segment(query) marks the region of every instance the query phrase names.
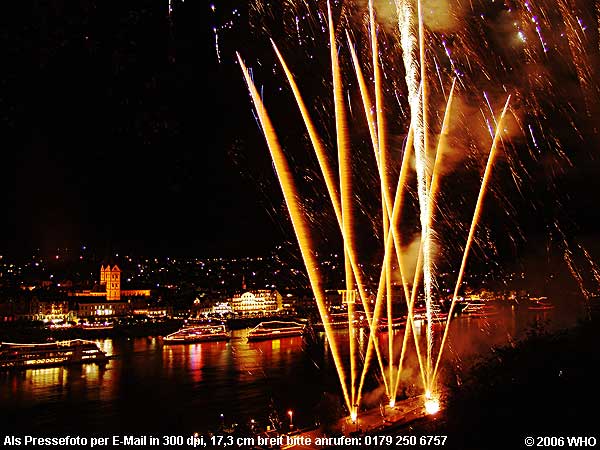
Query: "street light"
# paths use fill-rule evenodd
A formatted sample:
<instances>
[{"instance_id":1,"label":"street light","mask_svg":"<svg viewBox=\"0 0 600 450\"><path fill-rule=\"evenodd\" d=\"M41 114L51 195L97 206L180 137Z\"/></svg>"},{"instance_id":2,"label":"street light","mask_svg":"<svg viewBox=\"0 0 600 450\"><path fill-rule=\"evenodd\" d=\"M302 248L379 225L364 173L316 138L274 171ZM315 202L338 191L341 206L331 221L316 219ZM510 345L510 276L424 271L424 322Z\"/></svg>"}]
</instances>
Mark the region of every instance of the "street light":
<instances>
[{"instance_id":1,"label":"street light","mask_svg":"<svg viewBox=\"0 0 600 450\"><path fill-rule=\"evenodd\" d=\"M290 418L290 430L293 429L293 412L294 411L290 410L289 409L288 414Z\"/></svg>"},{"instance_id":2,"label":"street light","mask_svg":"<svg viewBox=\"0 0 600 450\"><path fill-rule=\"evenodd\" d=\"M224 428L224 415L222 412L220 415L221 422L221 426L223 430Z\"/></svg>"}]
</instances>

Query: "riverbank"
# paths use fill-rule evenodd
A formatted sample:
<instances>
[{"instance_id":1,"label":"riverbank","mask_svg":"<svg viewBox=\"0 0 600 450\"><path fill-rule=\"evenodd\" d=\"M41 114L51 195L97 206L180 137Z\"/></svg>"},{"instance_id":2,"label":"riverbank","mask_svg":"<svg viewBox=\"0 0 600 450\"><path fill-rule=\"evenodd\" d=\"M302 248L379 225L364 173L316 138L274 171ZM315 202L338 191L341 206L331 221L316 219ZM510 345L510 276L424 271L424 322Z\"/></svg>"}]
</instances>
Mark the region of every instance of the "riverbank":
<instances>
[{"instance_id":1,"label":"riverbank","mask_svg":"<svg viewBox=\"0 0 600 450\"><path fill-rule=\"evenodd\" d=\"M536 445L549 445L544 439L549 437L564 438L566 447L566 436L595 437L600 442L597 421L597 410L600 399L600 387L597 369L600 364L600 330L597 320L590 320L564 331L552 333L534 329L525 340L494 350L492 356L483 359L462 379L455 373L448 385L449 389L444 408L438 415L426 417L414 423L410 427L390 431L396 433L449 435L445 449L478 450L504 448L525 448L525 438L533 438Z\"/></svg>"},{"instance_id":2,"label":"riverbank","mask_svg":"<svg viewBox=\"0 0 600 450\"><path fill-rule=\"evenodd\" d=\"M32 324L15 322L8 324L3 324L0 328L0 342L35 343L47 342L48 340L97 339L113 337L129 337L162 336L173 332L180 328L183 322L182 320L173 319L157 322L141 322L129 324L116 324L113 328L107 329L83 329L78 327L50 329L46 327Z\"/></svg>"},{"instance_id":3,"label":"riverbank","mask_svg":"<svg viewBox=\"0 0 600 450\"><path fill-rule=\"evenodd\" d=\"M163 319L157 320L121 322L115 324L111 329L83 329L78 327L50 329L42 324L37 324L29 322L12 322L0 324L0 342L39 343L50 340L93 339L119 337L131 337L164 336L174 332L184 325L184 321L180 319ZM228 328L232 330L240 330L254 327L264 321L276 320L285 321L300 321L304 319L289 315L229 319L225 321Z\"/></svg>"},{"instance_id":4,"label":"riverbank","mask_svg":"<svg viewBox=\"0 0 600 450\"><path fill-rule=\"evenodd\" d=\"M600 328L596 319L579 322L575 327L557 332L549 332L541 328L533 328L525 339L493 350L491 356L483 356L474 367L465 374L455 371L446 376L446 389L441 397L442 410L435 415L418 414L403 420L391 420L379 427L360 427L366 436L393 436L395 443L403 436L415 437L418 443L422 436L446 436L443 448L455 450L473 450L527 448L531 442L536 446L574 446L568 443L580 437L586 442L600 442L596 411L600 402L600 386L597 379L600 362ZM368 422L375 423L367 412Z\"/></svg>"}]
</instances>

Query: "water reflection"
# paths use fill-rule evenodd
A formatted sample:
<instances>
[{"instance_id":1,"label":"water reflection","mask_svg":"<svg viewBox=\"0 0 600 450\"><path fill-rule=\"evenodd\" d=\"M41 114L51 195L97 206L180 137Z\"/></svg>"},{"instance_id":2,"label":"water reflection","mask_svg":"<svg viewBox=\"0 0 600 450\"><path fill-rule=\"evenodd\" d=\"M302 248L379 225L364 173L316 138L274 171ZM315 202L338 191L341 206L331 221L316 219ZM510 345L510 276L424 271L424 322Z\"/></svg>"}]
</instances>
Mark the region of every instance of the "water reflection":
<instances>
[{"instance_id":1,"label":"water reflection","mask_svg":"<svg viewBox=\"0 0 600 450\"><path fill-rule=\"evenodd\" d=\"M4 406L8 405L19 406L23 404L29 404L33 405L65 401L75 397L84 397L90 400L107 400L112 398L113 372L105 367L94 364L89 364L81 366L43 368L3 374L0 383L10 389L0 389L0 403Z\"/></svg>"},{"instance_id":2,"label":"water reflection","mask_svg":"<svg viewBox=\"0 0 600 450\"><path fill-rule=\"evenodd\" d=\"M199 383L203 381L203 372L208 368L223 368L227 363L227 354L229 350L229 343L222 341L175 345L162 345L162 354L163 366L168 376L175 376L183 371L189 372L191 379L194 383Z\"/></svg>"},{"instance_id":3,"label":"water reflection","mask_svg":"<svg viewBox=\"0 0 600 450\"><path fill-rule=\"evenodd\" d=\"M0 374L0 415L9 418L6 424L11 429L27 428L60 432L104 429L131 433L135 430L204 431L218 428L223 413L227 423L254 418L259 421L275 409L284 417L287 410L294 409L294 422L300 426L310 424L323 392L338 392L339 388L328 345L322 333L249 343L246 339L247 330L233 331L231 341L164 346L158 338L136 338L104 339L97 341L102 350L117 356L104 367L93 364L77 367L61 367ZM492 318L461 318L453 321L443 365L465 369L480 355L490 354L490 348L515 341L538 323L552 329L572 324L576 318L564 311L550 311L534 312L503 309ZM403 381L420 380L412 336L406 356ZM342 358L348 366L348 329L335 331L335 337ZM394 360L397 365L404 332L404 328L394 331ZM366 329L355 330L358 345L363 357L369 340ZM425 329L422 322L416 321L415 328L423 349ZM367 387L370 392L375 392L380 379L372 375ZM443 322L434 326L434 335L438 343L443 332ZM380 336L383 356L387 359L387 334Z\"/></svg>"},{"instance_id":4,"label":"water reflection","mask_svg":"<svg viewBox=\"0 0 600 450\"><path fill-rule=\"evenodd\" d=\"M113 343L112 339L100 339L95 342L97 343L99 348L109 356L111 356L114 354Z\"/></svg>"},{"instance_id":5,"label":"water reflection","mask_svg":"<svg viewBox=\"0 0 600 450\"><path fill-rule=\"evenodd\" d=\"M66 383L66 371L61 368L43 368L30 370L25 372L25 379L31 389L39 389L39 390L51 388L63 387Z\"/></svg>"}]
</instances>

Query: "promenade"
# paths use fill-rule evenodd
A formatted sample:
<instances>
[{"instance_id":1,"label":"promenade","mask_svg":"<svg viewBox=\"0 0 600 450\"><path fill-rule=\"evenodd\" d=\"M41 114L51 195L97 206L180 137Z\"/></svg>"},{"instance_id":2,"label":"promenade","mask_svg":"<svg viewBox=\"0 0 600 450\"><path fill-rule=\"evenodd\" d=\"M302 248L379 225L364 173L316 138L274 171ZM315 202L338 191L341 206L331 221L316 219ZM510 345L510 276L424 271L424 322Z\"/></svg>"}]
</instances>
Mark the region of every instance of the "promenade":
<instances>
[{"instance_id":1,"label":"promenade","mask_svg":"<svg viewBox=\"0 0 600 450\"><path fill-rule=\"evenodd\" d=\"M411 422L427 414L424 407L425 397L422 395L397 402L393 409L389 406L374 408L361 413L354 424L349 416L341 419L333 426L332 435L337 437L340 442L349 442L353 435L373 434L379 431L384 432L387 428L400 426ZM319 429L313 429L289 436L289 440L295 441L288 445L282 445L282 449L298 450L309 449L313 450L329 448L323 431Z\"/></svg>"}]
</instances>

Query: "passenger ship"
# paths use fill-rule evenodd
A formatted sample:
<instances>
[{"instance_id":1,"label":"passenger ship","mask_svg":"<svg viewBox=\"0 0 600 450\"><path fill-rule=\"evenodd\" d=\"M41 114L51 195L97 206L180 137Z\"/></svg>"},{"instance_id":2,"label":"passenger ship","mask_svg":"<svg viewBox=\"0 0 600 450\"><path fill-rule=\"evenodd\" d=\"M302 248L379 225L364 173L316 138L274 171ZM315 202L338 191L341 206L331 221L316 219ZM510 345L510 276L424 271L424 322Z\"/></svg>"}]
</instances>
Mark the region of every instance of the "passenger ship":
<instances>
[{"instance_id":1,"label":"passenger ship","mask_svg":"<svg viewBox=\"0 0 600 450\"><path fill-rule=\"evenodd\" d=\"M394 329L404 328L406 326L407 320L407 316L401 316L403 317L393 318L391 322L391 328ZM388 326L388 321L386 317L384 317L379 319L379 324L378 329L381 331L388 331L389 327Z\"/></svg>"},{"instance_id":2,"label":"passenger ship","mask_svg":"<svg viewBox=\"0 0 600 450\"><path fill-rule=\"evenodd\" d=\"M448 312L443 311L439 303L432 302L430 309L431 314L430 318L431 322L445 322L448 317ZM427 308L425 304L420 302L419 305L415 305L413 308L413 321L417 321L421 320L426 322L428 318L428 313Z\"/></svg>"},{"instance_id":3,"label":"passenger ship","mask_svg":"<svg viewBox=\"0 0 600 450\"><path fill-rule=\"evenodd\" d=\"M168 335L163 338L163 344L177 344L194 343L212 341L225 341L230 339L230 335L223 323L218 325L211 325L189 326L184 327L174 333Z\"/></svg>"},{"instance_id":4,"label":"passenger ship","mask_svg":"<svg viewBox=\"0 0 600 450\"><path fill-rule=\"evenodd\" d=\"M294 322L272 321L262 322L254 328L249 331L247 337L248 341L253 341L284 338L283 337L299 336L303 334L305 330L305 326L306 325Z\"/></svg>"},{"instance_id":5,"label":"passenger ship","mask_svg":"<svg viewBox=\"0 0 600 450\"><path fill-rule=\"evenodd\" d=\"M0 344L0 370L9 369L23 369L91 363L95 363L102 364L108 361L106 353L101 350L95 342L77 339L75 340L54 342L50 343L30 344L4 343Z\"/></svg>"},{"instance_id":6,"label":"passenger ship","mask_svg":"<svg viewBox=\"0 0 600 450\"><path fill-rule=\"evenodd\" d=\"M549 301L547 297L540 297L538 298L530 298L530 303L528 307L528 311L545 311L549 310L554 309L554 305Z\"/></svg>"},{"instance_id":7,"label":"passenger ship","mask_svg":"<svg viewBox=\"0 0 600 450\"><path fill-rule=\"evenodd\" d=\"M331 329L347 329L349 325L348 320L348 313L334 313L327 316L327 323ZM323 322L318 322L313 325L314 331L325 331L325 326ZM354 322L358 325L357 321Z\"/></svg>"},{"instance_id":8,"label":"passenger ship","mask_svg":"<svg viewBox=\"0 0 600 450\"><path fill-rule=\"evenodd\" d=\"M114 323L110 322L92 322L90 323L83 323L80 327L84 330L98 331L101 330L110 330L114 328Z\"/></svg>"},{"instance_id":9,"label":"passenger ship","mask_svg":"<svg viewBox=\"0 0 600 450\"><path fill-rule=\"evenodd\" d=\"M470 318L474 318L476 319L480 318L484 319L498 314L499 312L495 305L488 301L481 299L474 299L468 301L462 312L465 315Z\"/></svg>"}]
</instances>

